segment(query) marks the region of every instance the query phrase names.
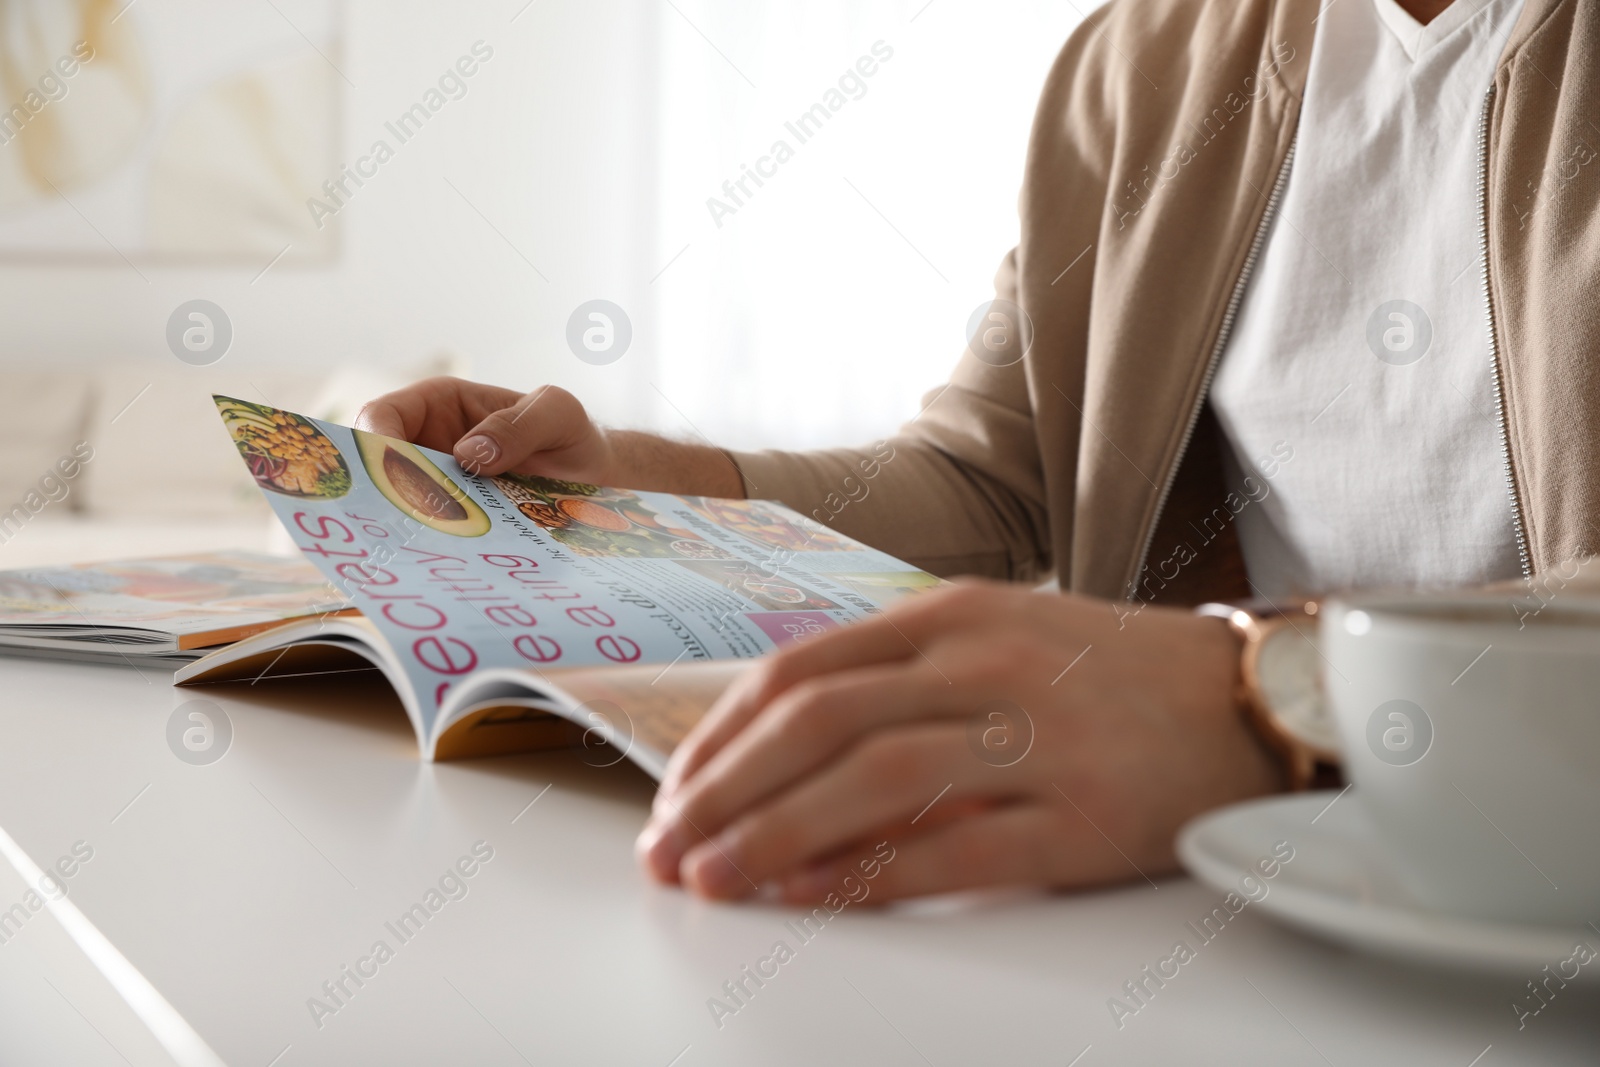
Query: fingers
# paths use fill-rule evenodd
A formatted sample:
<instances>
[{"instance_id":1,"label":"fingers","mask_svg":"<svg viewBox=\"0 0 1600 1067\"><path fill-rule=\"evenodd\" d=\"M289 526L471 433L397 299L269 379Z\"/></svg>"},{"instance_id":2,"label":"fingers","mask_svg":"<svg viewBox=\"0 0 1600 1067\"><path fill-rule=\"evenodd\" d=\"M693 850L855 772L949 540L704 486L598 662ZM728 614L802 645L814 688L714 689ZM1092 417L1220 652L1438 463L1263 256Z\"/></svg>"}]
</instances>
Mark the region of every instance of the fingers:
<instances>
[{"instance_id":1,"label":"fingers","mask_svg":"<svg viewBox=\"0 0 1600 1067\"><path fill-rule=\"evenodd\" d=\"M548 386L527 393L440 376L385 395L365 405L356 420L356 428L410 441L439 451L450 452L471 474L492 475L525 468L524 472L591 479L601 450L596 446L600 436L579 401L564 389Z\"/></svg>"},{"instance_id":2,"label":"fingers","mask_svg":"<svg viewBox=\"0 0 1600 1067\"><path fill-rule=\"evenodd\" d=\"M801 680L857 667L922 658L911 641L903 634L891 611L829 632L775 654L742 677L674 751L659 789L662 798L674 798L688 780L734 737L768 704Z\"/></svg>"},{"instance_id":3,"label":"fingers","mask_svg":"<svg viewBox=\"0 0 1600 1067\"><path fill-rule=\"evenodd\" d=\"M966 746L964 728L958 724L936 724L897 729L871 737L820 772L737 818L723 831L701 822L700 828L714 836L685 852L679 872L684 885L706 896L726 898L749 895L751 883L759 885L832 854L889 824L906 826L942 794L955 798L990 794L1004 787L992 769L974 759Z\"/></svg>"},{"instance_id":4,"label":"fingers","mask_svg":"<svg viewBox=\"0 0 1600 1067\"><path fill-rule=\"evenodd\" d=\"M440 451L450 452L466 430L491 412L515 403L521 395L514 390L448 377L433 377L381 396L365 405L355 419L356 429L405 440Z\"/></svg>"},{"instance_id":5,"label":"fingers","mask_svg":"<svg viewBox=\"0 0 1600 1067\"><path fill-rule=\"evenodd\" d=\"M355 428L368 432L402 440L409 440L422 421L420 406L424 403L408 391L383 395L365 404L358 413L354 422Z\"/></svg>"},{"instance_id":6,"label":"fingers","mask_svg":"<svg viewBox=\"0 0 1600 1067\"><path fill-rule=\"evenodd\" d=\"M471 473L488 475L497 474L522 466L537 454L562 451L581 445L594 429L582 405L571 393L557 387L544 386L516 399L513 403L487 413L454 445L455 458Z\"/></svg>"},{"instance_id":7,"label":"fingers","mask_svg":"<svg viewBox=\"0 0 1600 1067\"><path fill-rule=\"evenodd\" d=\"M694 772L746 724L765 704L747 695L768 685L766 678L779 653L752 667L736 679L671 753L667 767L659 785L654 806L655 810L670 810L665 801L677 793L684 779Z\"/></svg>"},{"instance_id":8,"label":"fingers","mask_svg":"<svg viewBox=\"0 0 1600 1067\"><path fill-rule=\"evenodd\" d=\"M691 783L676 796L661 796L650 824L641 835L638 850L642 862L661 880L674 881L686 851L720 830L734 818L840 755L873 730L923 717L956 714L967 710L935 673L914 667L890 666L843 672L801 684L781 695L700 770Z\"/></svg>"},{"instance_id":9,"label":"fingers","mask_svg":"<svg viewBox=\"0 0 1600 1067\"><path fill-rule=\"evenodd\" d=\"M831 893L858 903L876 903L982 887L1058 885L1075 876L1060 862L1073 853L1076 834L1058 813L1045 805L1021 803L996 808L904 838L870 844L786 877L779 884L785 902L802 905L824 903ZM1096 868L1083 871L1085 881L1095 881Z\"/></svg>"}]
</instances>

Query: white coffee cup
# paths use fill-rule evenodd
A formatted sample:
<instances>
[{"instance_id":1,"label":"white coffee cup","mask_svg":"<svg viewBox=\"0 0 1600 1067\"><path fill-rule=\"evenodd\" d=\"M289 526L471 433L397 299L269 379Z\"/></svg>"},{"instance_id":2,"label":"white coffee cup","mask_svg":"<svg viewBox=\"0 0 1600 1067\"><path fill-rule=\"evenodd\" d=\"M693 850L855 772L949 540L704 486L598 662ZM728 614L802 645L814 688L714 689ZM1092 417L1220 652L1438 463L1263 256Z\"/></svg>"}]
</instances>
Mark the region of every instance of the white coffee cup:
<instances>
[{"instance_id":1,"label":"white coffee cup","mask_svg":"<svg viewBox=\"0 0 1600 1067\"><path fill-rule=\"evenodd\" d=\"M1445 912L1496 920L1549 924L1600 922L1600 599L1552 603L1532 614L1505 598L1375 595L1342 598L1325 605L1320 626L1325 690L1338 720L1346 772L1390 855L1395 872L1421 905Z\"/></svg>"}]
</instances>

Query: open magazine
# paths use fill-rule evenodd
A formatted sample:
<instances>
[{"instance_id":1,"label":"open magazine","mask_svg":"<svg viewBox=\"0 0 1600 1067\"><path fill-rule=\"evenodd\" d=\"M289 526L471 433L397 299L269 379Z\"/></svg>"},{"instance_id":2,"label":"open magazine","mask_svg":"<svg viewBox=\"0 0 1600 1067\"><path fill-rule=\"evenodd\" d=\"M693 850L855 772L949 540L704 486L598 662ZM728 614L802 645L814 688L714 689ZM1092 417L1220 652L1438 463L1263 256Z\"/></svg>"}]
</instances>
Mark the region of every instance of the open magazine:
<instances>
[{"instance_id":1,"label":"open magazine","mask_svg":"<svg viewBox=\"0 0 1600 1067\"><path fill-rule=\"evenodd\" d=\"M750 658L877 612L893 600L940 584L940 580L772 502L677 496L520 476L477 477L441 452L257 404L217 396L224 424L293 540L362 617L305 619L238 642L179 670L178 683L218 682L376 667L393 686L410 716L423 758L442 759L604 740L658 777L675 746Z\"/></svg>"},{"instance_id":2,"label":"open magazine","mask_svg":"<svg viewBox=\"0 0 1600 1067\"><path fill-rule=\"evenodd\" d=\"M76 660L172 664L187 663L210 649L274 627L287 619L338 612L351 606L305 560L245 552L221 552L169 557L29 568L0 571L0 650Z\"/></svg>"}]
</instances>

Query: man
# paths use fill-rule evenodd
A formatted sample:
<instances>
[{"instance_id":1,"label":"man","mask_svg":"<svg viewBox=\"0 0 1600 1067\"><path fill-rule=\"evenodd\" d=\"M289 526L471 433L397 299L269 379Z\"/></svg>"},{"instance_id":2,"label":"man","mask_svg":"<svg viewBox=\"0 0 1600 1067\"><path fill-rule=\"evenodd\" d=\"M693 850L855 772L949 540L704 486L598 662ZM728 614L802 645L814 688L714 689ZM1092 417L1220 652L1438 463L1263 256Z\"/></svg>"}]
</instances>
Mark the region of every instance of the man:
<instances>
[{"instance_id":1,"label":"man","mask_svg":"<svg viewBox=\"0 0 1600 1067\"><path fill-rule=\"evenodd\" d=\"M735 899L774 884L793 902L817 901L883 836L897 849L875 883L875 900L998 884L1082 886L1172 871L1178 826L1208 808L1302 783L1239 710L1239 642L1226 624L1188 609L1201 601L1293 597L1370 585L1466 585L1522 576L1586 554L1600 493L1592 456L1600 421L1600 313L1593 298L1599 251L1600 5L1552 0L1115 0L1086 19L1053 67L1037 114L1021 202L1022 238L998 274L995 324L886 450L740 454L595 426L572 395L433 380L373 402L361 416L365 427L453 451L468 466L675 492L776 498L808 515L872 482L869 495L836 512L835 528L937 573L1009 580L960 583L769 659L726 696L675 755L639 849L648 871L708 896ZM998 700L1026 710L1032 748L1009 767L975 758L967 733L976 711ZM1035 595L1028 587L1053 571L1065 594Z\"/></svg>"}]
</instances>

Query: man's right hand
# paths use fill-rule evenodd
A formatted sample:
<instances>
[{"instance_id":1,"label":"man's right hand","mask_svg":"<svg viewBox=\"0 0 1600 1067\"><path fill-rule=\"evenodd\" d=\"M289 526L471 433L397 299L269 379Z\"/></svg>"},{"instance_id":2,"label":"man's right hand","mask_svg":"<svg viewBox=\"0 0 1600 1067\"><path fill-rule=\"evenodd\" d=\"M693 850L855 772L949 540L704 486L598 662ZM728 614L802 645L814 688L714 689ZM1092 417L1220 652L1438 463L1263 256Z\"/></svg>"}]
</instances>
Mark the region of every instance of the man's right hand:
<instances>
[{"instance_id":1,"label":"man's right hand","mask_svg":"<svg viewBox=\"0 0 1600 1067\"><path fill-rule=\"evenodd\" d=\"M715 447L667 440L650 434L603 429L592 420L577 397L557 386L543 386L523 395L506 388L449 377L433 377L380 397L364 406L356 420L357 428L451 453L472 474L491 475L511 472L614 487L729 497L743 497L743 480L731 459Z\"/></svg>"},{"instance_id":2,"label":"man's right hand","mask_svg":"<svg viewBox=\"0 0 1600 1067\"><path fill-rule=\"evenodd\" d=\"M547 385L522 395L506 388L449 377L433 377L375 399L364 406L356 420L357 428L452 453L465 469L474 474L491 475L509 471L598 484L611 484L612 455L605 434L589 417L577 398L561 388Z\"/></svg>"}]
</instances>

